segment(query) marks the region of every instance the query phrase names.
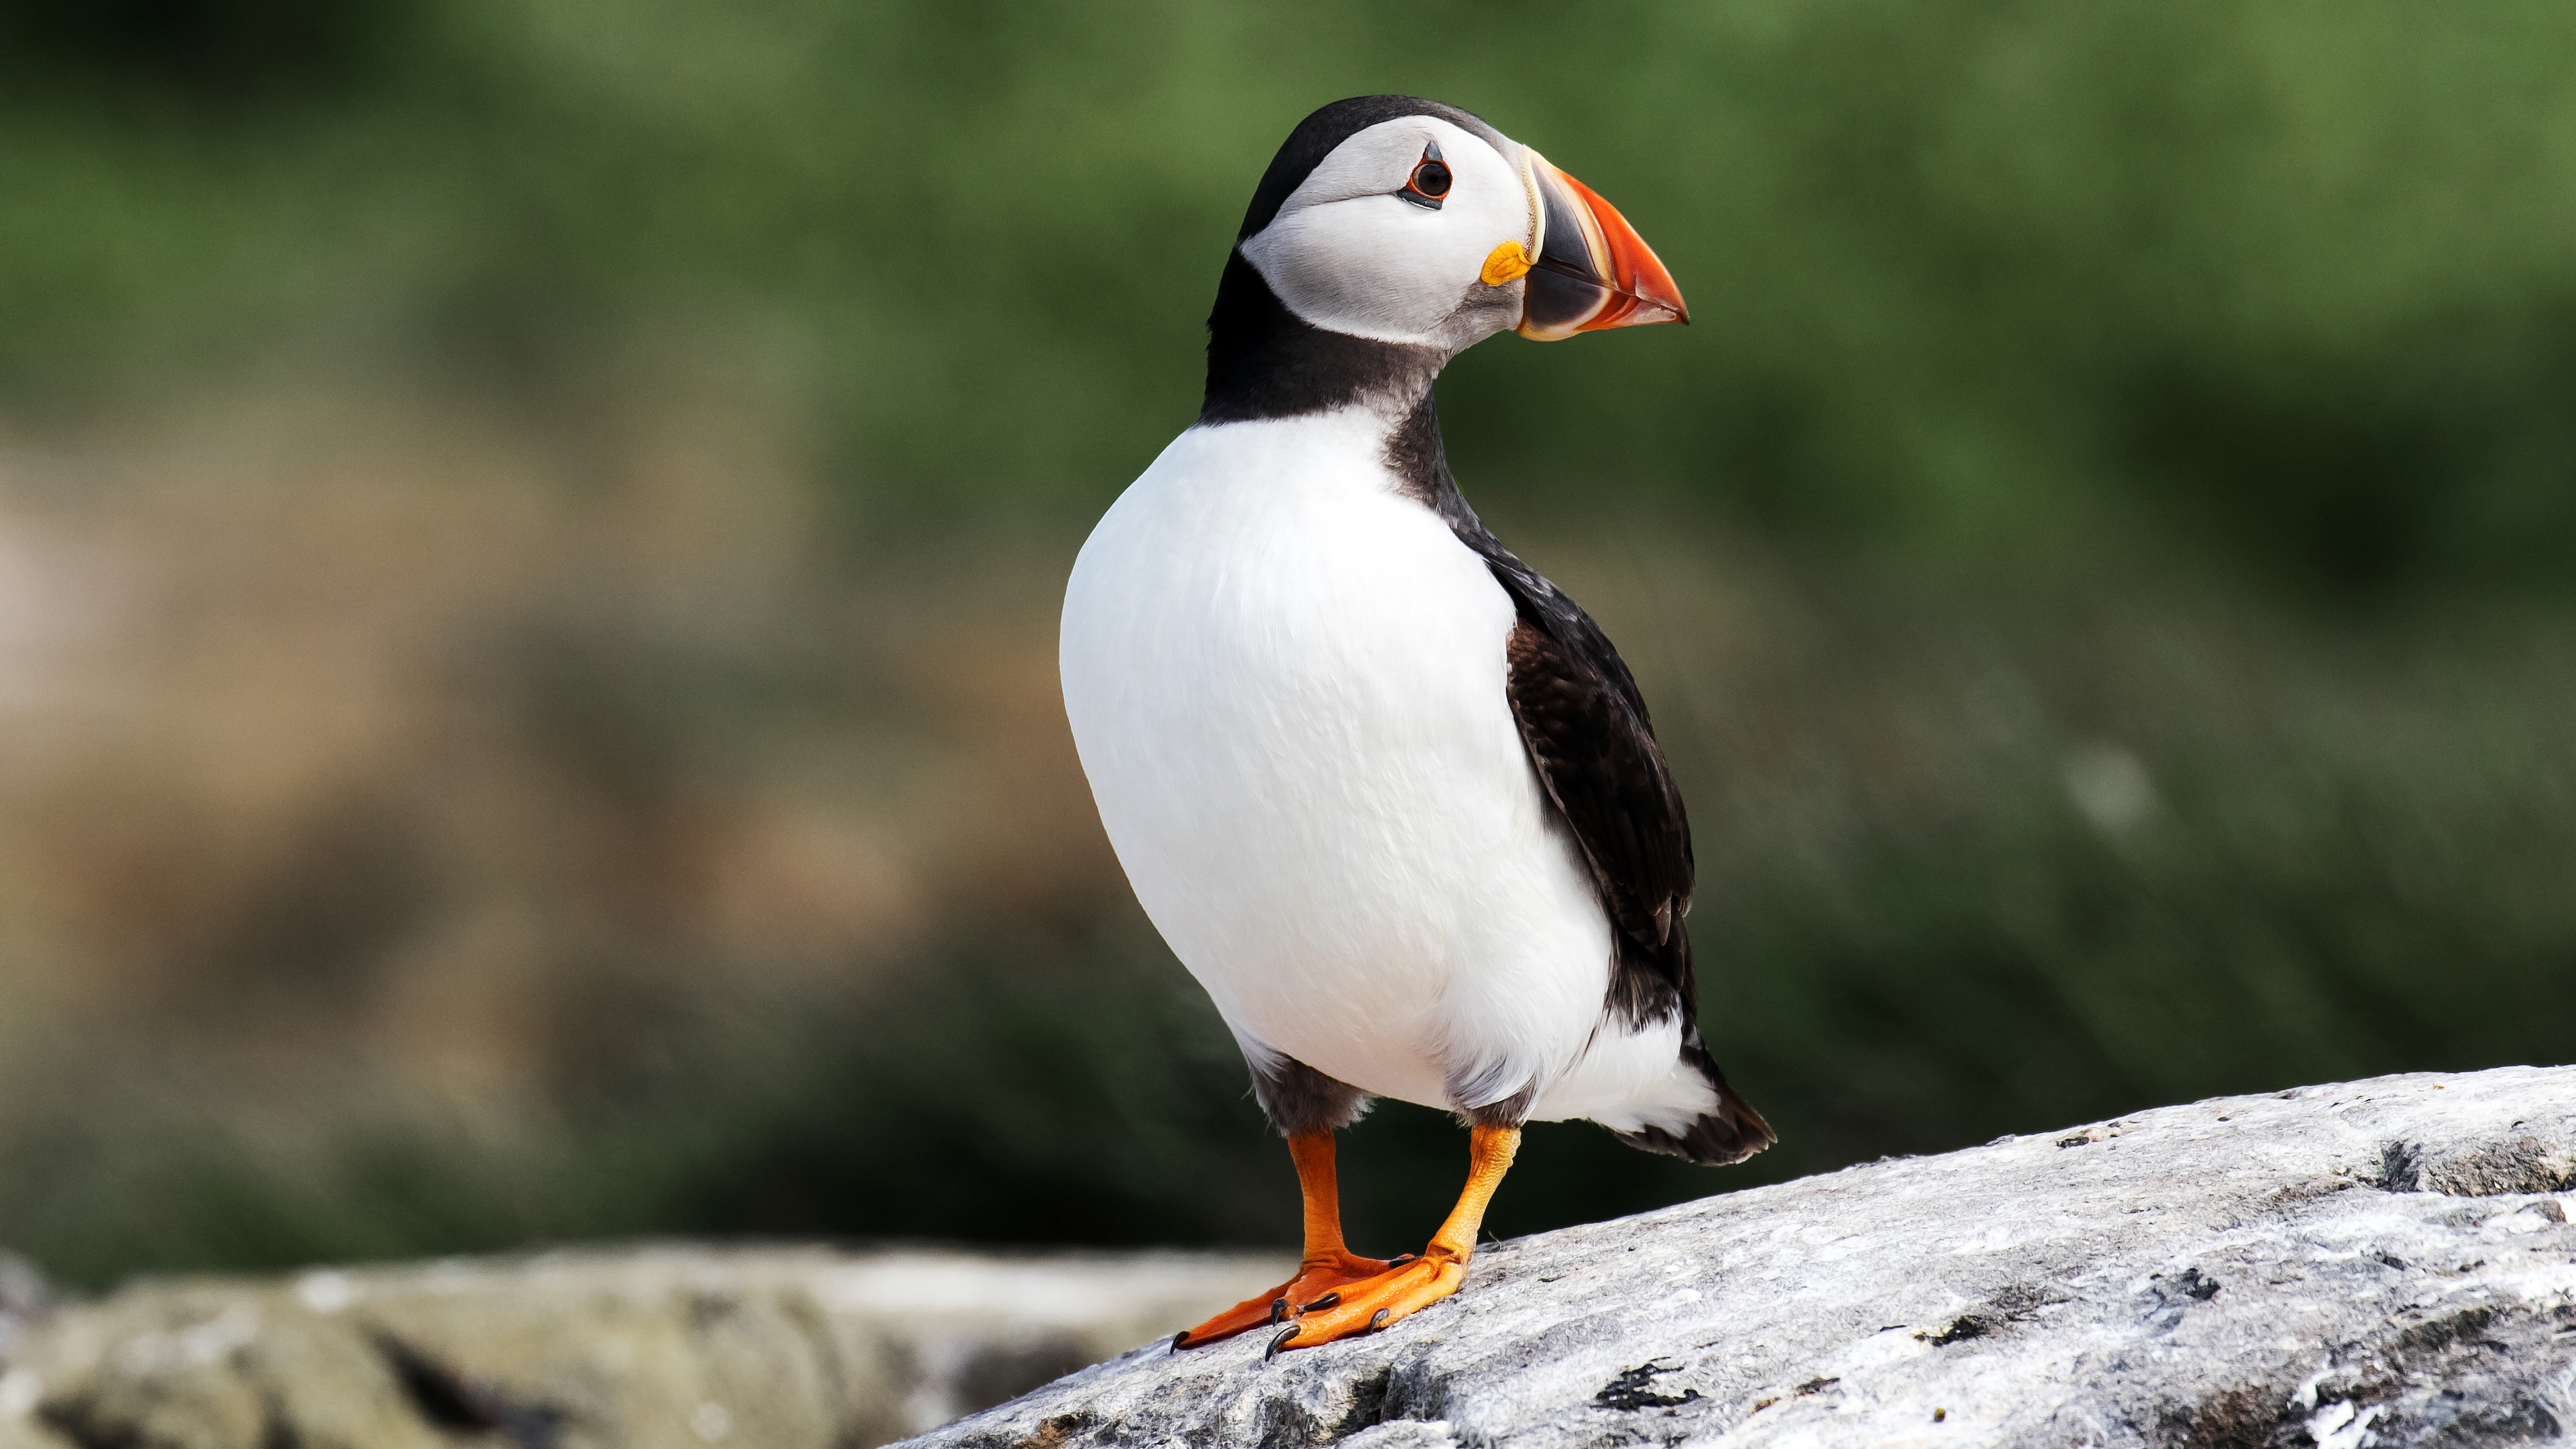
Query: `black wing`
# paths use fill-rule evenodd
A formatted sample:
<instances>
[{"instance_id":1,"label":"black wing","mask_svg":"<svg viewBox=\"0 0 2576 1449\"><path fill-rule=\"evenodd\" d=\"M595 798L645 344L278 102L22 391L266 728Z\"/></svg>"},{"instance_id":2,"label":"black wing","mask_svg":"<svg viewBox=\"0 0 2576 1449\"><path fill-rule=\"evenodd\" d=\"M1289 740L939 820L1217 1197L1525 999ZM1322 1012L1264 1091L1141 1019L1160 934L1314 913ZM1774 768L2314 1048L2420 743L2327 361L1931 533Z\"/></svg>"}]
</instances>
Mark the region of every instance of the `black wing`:
<instances>
[{"instance_id":1,"label":"black wing","mask_svg":"<svg viewBox=\"0 0 2576 1449\"><path fill-rule=\"evenodd\" d=\"M1553 584L1489 539L1480 552L1514 601L1519 618L1507 641L1509 700L1528 752L1546 792L1578 843L1618 940L1608 1005L1631 1029L1666 1020L1696 1021L1696 989L1685 925L1696 872L1685 808L1654 736L1649 713L1627 667L1593 620Z\"/></svg>"},{"instance_id":2,"label":"black wing","mask_svg":"<svg viewBox=\"0 0 2576 1449\"><path fill-rule=\"evenodd\" d=\"M1653 734L1650 716L1631 674L1598 626L1554 585L1485 536L1481 544L1461 531L1514 600L1518 618L1507 642L1507 693L1526 748L1548 796L1578 842L1614 932L1614 960L1605 1012L1633 1029L1678 1019L1682 1029L1681 1063L1702 1075L1718 1096L1718 1106L1677 1133L1651 1126L1620 1136L1632 1145L1713 1165L1740 1161L1777 1140L1767 1121L1730 1087L1701 1040L1697 1024L1696 982L1686 924L1695 870L1685 809Z\"/></svg>"},{"instance_id":3,"label":"black wing","mask_svg":"<svg viewBox=\"0 0 2576 1449\"><path fill-rule=\"evenodd\" d=\"M1604 1014L1633 1029L1677 1019L1681 1027L1681 1064L1701 1074L1717 1094L1718 1105L1676 1133L1652 1126L1620 1136L1633 1145L1713 1165L1740 1161L1776 1141L1772 1128L1729 1085L1700 1039L1690 942L1684 922L1696 876L1686 812L1653 733L1647 706L1623 660L1593 620L1555 585L1503 548L1468 507L1448 469L1434 411L1427 395L1389 437L1386 461L1409 493L1441 516L1461 542L1478 554L1514 602L1517 618L1507 643L1507 692L1524 744L1546 794L1577 842L1614 933L1614 957Z\"/></svg>"}]
</instances>

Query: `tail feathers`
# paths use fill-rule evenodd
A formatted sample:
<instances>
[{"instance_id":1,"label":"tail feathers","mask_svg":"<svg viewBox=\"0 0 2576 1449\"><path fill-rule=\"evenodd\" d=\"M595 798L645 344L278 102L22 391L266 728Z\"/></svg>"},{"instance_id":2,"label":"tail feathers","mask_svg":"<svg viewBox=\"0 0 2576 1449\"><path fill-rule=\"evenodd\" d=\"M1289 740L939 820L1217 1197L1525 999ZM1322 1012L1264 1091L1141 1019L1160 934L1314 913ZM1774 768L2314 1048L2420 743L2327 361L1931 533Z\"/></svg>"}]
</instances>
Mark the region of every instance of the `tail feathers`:
<instances>
[{"instance_id":1,"label":"tail feathers","mask_svg":"<svg viewBox=\"0 0 2576 1449\"><path fill-rule=\"evenodd\" d=\"M1626 1144L1648 1151L1684 1158L1703 1165L1717 1166L1738 1163L1778 1141L1777 1135L1760 1113L1728 1085L1721 1070L1697 1040L1688 1041L1682 1048L1682 1069L1697 1071L1715 1091L1717 1105L1688 1122L1677 1132L1650 1123L1634 1131L1615 1134Z\"/></svg>"}]
</instances>

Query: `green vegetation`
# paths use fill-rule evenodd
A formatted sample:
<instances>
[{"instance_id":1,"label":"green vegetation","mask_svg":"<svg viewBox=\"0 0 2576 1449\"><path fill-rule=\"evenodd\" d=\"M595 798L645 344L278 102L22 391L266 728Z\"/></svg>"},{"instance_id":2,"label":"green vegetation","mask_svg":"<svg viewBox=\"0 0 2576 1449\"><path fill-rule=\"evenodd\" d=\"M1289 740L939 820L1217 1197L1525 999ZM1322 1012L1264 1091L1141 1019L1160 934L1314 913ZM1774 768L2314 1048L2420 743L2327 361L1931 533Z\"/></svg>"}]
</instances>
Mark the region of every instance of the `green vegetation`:
<instances>
[{"instance_id":1,"label":"green vegetation","mask_svg":"<svg viewBox=\"0 0 2576 1449\"><path fill-rule=\"evenodd\" d=\"M296 345L430 359L505 390L595 369L609 340L710 318L782 335L813 358L847 486L975 505L1037 498L1093 507L1190 413L1198 320L1250 181L1290 122L1319 99L1377 88L1420 90L1477 108L1617 198L1686 281L1700 324L1566 351L1497 346L1471 356L1450 390L1460 448L1484 488L1664 490L1762 522L1978 560L2010 544L2051 552L2149 528L2245 554L2252 567L2352 591L2514 574L2555 583L2576 533L2576 427L2562 401L2576 375L2576 17L2545 3L2487 3L2436 19L2403 4L1635 4L1569 21L1549 6L771 5L126 0L109 6L13 5L15 77L0 130L0 354L22 393L178 361L258 359Z\"/></svg>"},{"instance_id":2,"label":"green vegetation","mask_svg":"<svg viewBox=\"0 0 2576 1449\"><path fill-rule=\"evenodd\" d=\"M322 0L0 4L0 398L28 428L92 426L131 399L218 375L347 369L577 421L638 365L758 356L815 431L797 441L852 517L851 568L890 568L911 542L1005 528L1068 540L1195 411L1200 323L1251 181L1299 114L1341 94L1409 90L1472 107L1616 201L1673 268L1698 321L1550 349L1497 341L1460 361L1441 394L1458 471L1499 531L1596 609L1644 677L1698 820L1709 1032L1785 1143L1746 1172L1711 1178L1553 1128L1495 1210L1501 1232L2205 1094L2391 1071L2566 1057L2576 1020L2576 10L2540 3L1742 3L1208 6ZM423 1252L601 1232L785 1232L1057 1241L1276 1239L1294 1220L1223 1031L1121 897L987 906L962 893L901 969L783 994L676 991L591 1055L567 1046L557 1090L508 1134L371 1118L271 1152L230 1137L190 1082L136 1086L150 1109L85 1100L20 1131L0 1232L85 1280L146 1267ZM783 714L853 707L795 670L719 707L722 667L648 657L626 722L721 756ZM1432 1115L1391 1107L1353 1138L1357 1230L1378 1241L1427 1228L1455 1183L1456 1137Z\"/></svg>"}]
</instances>

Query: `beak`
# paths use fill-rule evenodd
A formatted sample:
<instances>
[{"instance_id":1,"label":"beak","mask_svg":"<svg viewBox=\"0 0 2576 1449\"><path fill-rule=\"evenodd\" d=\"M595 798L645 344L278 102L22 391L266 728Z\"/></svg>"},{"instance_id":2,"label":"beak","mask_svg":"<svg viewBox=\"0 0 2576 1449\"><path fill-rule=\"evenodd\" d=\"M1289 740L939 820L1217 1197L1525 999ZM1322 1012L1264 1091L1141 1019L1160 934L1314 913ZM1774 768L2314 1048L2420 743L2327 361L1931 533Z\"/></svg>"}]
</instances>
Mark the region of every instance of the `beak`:
<instances>
[{"instance_id":1,"label":"beak","mask_svg":"<svg viewBox=\"0 0 2576 1449\"><path fill-rule=\"evenodd\" d=\"M1687 310L1678 288L1653 251L1609 202L1525 147L1525 175L1538 221L1538 253L1529 271L1519 335L1535 340L1559 340L1583 331L1666 322L1688 323Z\"/></svg>"}]
</instances>

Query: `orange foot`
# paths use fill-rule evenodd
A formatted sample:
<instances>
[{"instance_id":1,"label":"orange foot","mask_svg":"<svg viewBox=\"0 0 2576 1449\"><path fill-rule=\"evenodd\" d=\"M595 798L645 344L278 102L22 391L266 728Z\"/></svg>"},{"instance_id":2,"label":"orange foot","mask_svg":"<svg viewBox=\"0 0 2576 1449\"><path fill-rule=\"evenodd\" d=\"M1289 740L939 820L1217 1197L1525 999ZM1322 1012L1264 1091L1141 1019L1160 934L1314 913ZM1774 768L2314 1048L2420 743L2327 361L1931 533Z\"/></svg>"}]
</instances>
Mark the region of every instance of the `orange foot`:
<instances>
[{"instance_id":1,"label":"orange foot","mask_svg":"<svg viewBox=\"0 0 2576 1449\"><path fill-rule=\"evenodd\" d=\"M1380 1329L1456 1292L1465 1277L1467 1263L1436 1241L1423 1257L1407 1260L1318 1302L1310 1303L1273 1336L1263 1356L1271 1357L1283 1349L1309 1347Z\"/></svg>"},{"instance_id":2,"label":"orange foot","mask_svg":"<svg viewBox=\"0 0 2576 1449\"><path fill-rule=\"evenodd\" d=\"M1296 1276L1276 1288L1245 1301L1199 1325L1174 1336L1172 1350L1195 1347L1263 1325L1280 1323L1292 1315L1345 1300L1352 1286L1373 1281L1393 1266L1389 1261L1363 1257L1341 1249L1331 1249L1302 1263Z\"/></svg>"},{"instance_id":3,"label":"orange foot","mask_svg":"<svg viewBox=\"0 0 2576 1449\"><path fill-rule=\"evenodd\" d=\"M1471 1171L1458 1203L1419 1259L1397 1260L1380 1273L1290 1311L1292 1316L1269 1341L1265 1359L1286 1348L1305 1348L1380 1329L1456 1292L1463 1282L1484 1211L1516 1152L1518 1128L1478 1126L1471 1132Z\"/></svg>"}]
</instances>

